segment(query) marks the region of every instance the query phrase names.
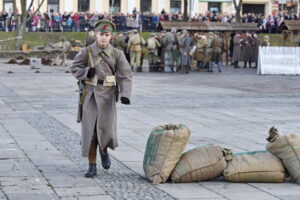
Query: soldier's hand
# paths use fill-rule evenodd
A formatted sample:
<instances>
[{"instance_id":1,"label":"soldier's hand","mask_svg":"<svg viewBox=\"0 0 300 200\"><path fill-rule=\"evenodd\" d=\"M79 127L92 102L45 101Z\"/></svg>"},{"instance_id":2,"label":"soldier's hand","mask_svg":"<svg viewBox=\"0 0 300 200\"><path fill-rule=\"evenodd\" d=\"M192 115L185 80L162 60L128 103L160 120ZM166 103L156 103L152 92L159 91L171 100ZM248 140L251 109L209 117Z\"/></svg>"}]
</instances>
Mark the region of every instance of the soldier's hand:
<instances>
[{"instance_id":1,"label":"soldier's hand","mask_svg":"<svg viewBox=\"0 0 300 200\"><path fill-rule=\"evenodd\" d=\"M93 78L95 75L95 68L89 68L87 75L87 78Z\"/></svg>"},{"instance_id":2,"label":"soldier's hand","mask_svg":"<svg viewBox=\"0 0 300 200\"><path fill-rule=\"evenodd\" d=\"M130 100L129 99L125 97L121 97L121 99L120 99L122 104L129 105L130 104Z\"/></svg>"}]
</instances>

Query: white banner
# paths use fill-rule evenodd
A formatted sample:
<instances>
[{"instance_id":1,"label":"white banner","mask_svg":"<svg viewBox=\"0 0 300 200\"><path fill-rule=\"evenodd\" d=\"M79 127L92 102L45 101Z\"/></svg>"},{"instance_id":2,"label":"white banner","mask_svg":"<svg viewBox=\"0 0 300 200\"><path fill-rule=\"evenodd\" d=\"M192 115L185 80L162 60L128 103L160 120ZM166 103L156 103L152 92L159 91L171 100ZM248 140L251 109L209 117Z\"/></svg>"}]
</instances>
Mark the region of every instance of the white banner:
<instances>
[{"instance_id":1,"label":"white banner","mask_svg":"<svg viewBox=\"0 0 300 200\"><path fill-rule=\"evenodd\" d=\"M259 74L275 74L296 75L300 75L300 47L259 47L258 65L257 72Z\"/></svg>"}]
</instances>

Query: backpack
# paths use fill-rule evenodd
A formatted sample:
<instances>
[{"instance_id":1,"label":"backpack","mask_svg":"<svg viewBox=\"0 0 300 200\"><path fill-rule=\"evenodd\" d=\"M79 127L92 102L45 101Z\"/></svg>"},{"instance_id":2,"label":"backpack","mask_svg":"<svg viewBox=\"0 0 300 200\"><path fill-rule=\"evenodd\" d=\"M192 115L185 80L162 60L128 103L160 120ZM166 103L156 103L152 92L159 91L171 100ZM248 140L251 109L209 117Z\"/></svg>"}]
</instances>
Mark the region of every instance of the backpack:
<instances>
[{"instance_id":1,"label":"backpack","mask_svg":"<svg viewBox=\"0 0 300 200\"><path fill-rule=\"evenodd\" d=\"M150 49L155 49L156 48L156 44L154 39L148 39L147 44L147 48Z\"/></svg>"}]
</instances>

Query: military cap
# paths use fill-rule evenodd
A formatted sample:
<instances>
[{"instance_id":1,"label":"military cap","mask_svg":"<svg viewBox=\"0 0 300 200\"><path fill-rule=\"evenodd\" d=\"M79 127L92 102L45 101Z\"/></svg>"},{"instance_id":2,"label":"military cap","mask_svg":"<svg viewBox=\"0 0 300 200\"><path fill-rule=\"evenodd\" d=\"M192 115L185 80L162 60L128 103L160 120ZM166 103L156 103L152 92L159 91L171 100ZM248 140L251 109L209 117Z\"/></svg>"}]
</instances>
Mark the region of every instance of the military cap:
<instances>
[{"instance_id":1,"label":"military cap","mask_svg":"<svg viewBox=\"0 0 300 200\"><path fill-rule=\"evenodd\" d=\"M151 33L150 36L156 36L156 34L155 33Z\"/></svg>"},{"instance_id":2,"label":"military cap","mask_svg":"<svg viewBox=\"0 0 300 200\"><path fill-rule=\"evenodd\" d=\"M161 33L166 33L166 30L161 30Z\"/></svg>"},{"instance_id":3,"label":"military cap","mask_svg":"<svg viewBox=\"0 0 300 200\"><path fill-rule=\"evenodd\" d=\"M101 20L97 22L96 22L94 26L95 30L102 32L108 33L109 32L113 32L116 28L114 24L110 21L106 20Z\"/></svg>"},{"instance_id":4,"label":"military cap","mask_svg":"<svg viewBox=\"0 0 300 200\"><path fill-rule=\"evenodd\" d=\"M132 31L133 33L137 33L139 32L135 29L133 29Z\"/></svg>"},{"instance_id":5,"label":"military cap","mask_svg":"<svg viewBox=\"0 0 300 200\"><path fill-rule=\"evenodd\" d=\"M177 31L175 27L172 27L171 30L172 33L175 33Z\"/></svg>"},{"instance_id":6,"label":"military cap","mask_svg":"<svg viewBox=\"0 0 300 200\"><path fill-rule=\"evenodd\" d=\"M187 30L182 30L181 33L185 33L184 34L188 33Z\"/></svg>"}]
</instances>

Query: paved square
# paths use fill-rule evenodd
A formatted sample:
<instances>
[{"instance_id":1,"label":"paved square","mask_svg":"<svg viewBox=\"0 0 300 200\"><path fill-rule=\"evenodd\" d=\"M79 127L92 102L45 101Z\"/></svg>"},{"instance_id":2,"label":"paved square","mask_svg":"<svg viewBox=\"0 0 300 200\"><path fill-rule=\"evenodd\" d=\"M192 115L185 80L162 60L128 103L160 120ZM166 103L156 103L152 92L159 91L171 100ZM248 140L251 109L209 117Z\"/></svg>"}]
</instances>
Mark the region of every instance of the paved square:
<instances>
[{"instance_id":1,"label":"paved square","mask_svg":"<svg viewBox=\"0 0 300 200\"><path fill-rule=\"evenodd\" d=\"M232 149L236 152L259 150L264 150L269 127L274 125L283 133L300 133L300 76L259 76L254 69L235 69L225 66L222 73L194 72L186 75L167 73L135 73L132 104L128 106L118 104L118 131L120 147L115 151L110 151L113 157L112 168L108 171L101 170L99 165L99 175L93 179L84 179L83 174L87 166L87 161L80 157L80 125L76 123L77 102L78 98L76 81L66 67L51 67L41 66L38 74L28 66L23 66L2 64L7 60L1 59L0 64L0 199L71 199L197 199L264 200L275 199L300 200L299 185L289 182L279 184L235 183L226 182L221 178L205 182L185 184L172 184L168 183L154 186L145 179L142 166L143 157L148 136L152 128L158 125L170 122L178 122L186 124L191 130L191 136L186 150L202 145L213 143Z\"/></svg>"}]
</instances>

